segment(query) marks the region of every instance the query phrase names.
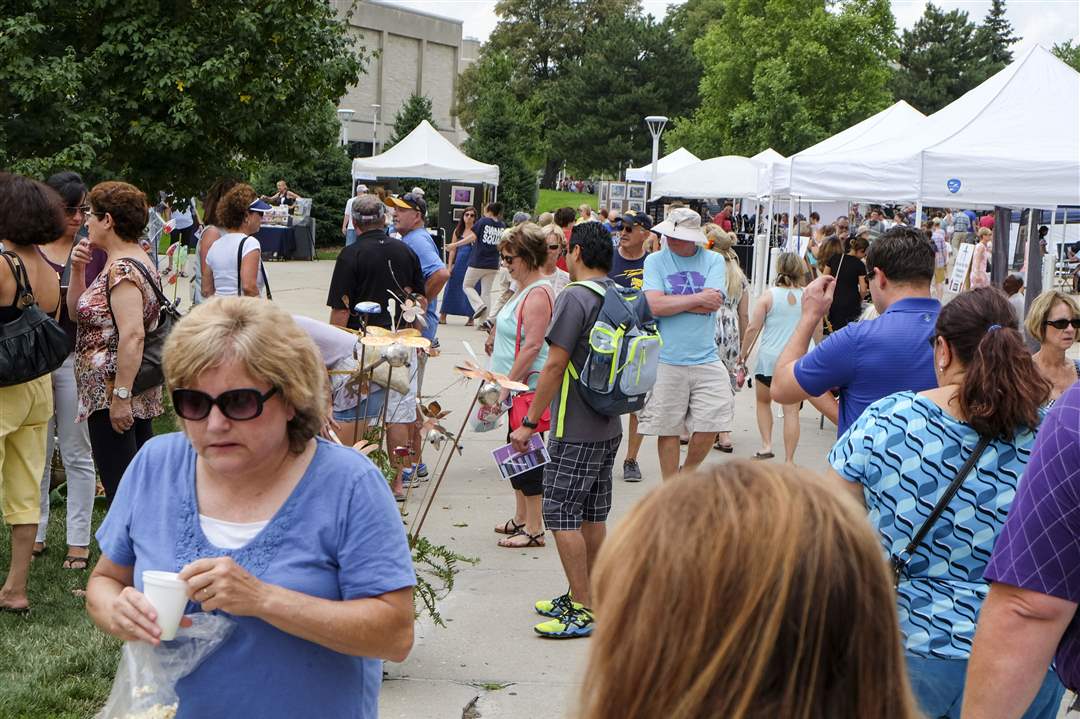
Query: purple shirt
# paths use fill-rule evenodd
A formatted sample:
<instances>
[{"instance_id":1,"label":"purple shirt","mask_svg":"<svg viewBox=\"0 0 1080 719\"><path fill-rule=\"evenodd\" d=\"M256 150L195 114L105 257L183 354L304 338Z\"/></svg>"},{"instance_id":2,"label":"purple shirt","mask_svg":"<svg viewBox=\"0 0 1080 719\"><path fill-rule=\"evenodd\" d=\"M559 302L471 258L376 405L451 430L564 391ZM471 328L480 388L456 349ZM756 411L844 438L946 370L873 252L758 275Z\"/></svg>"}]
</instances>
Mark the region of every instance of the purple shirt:
<instances>
[{"instance_id":1,"label":"purple shirt","mask_svg":"<svg viewBox=\"0 0 1080 719\"><path fill-rule=\"evenodd\" d=\"M1047 416L1038 434L1030 462L1017 490L1017 494L984 576L988 580L1000 582L1074 602L1080 604L1080 383L1076 383L1060 398ZM1059 644L1056 656L1056 670L1063 683L1070 689L1080 688L1080 619L1078 614L1072 619Z\"/></svg>"}]
</instances>

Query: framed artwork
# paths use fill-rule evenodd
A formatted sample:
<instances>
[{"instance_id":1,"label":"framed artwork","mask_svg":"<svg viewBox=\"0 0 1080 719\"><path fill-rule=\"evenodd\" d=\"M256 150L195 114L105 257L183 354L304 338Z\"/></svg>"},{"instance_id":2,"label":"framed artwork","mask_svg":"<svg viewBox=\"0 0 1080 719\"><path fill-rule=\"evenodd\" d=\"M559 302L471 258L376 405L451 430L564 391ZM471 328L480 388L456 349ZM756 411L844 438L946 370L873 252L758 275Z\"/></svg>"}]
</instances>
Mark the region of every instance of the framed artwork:
<instances>
[{"instance_id":1,"label":"framed artwork","mask_svg":"<svg viewBox=\"0 0 1080 719\"><path fill-rule=\"evenodd\" d=\"M629 184L628 198L631 200L639 200L644 201L646 197L646 186L643 184Z\"/></svg>"},{"instance_id":2,"label":"framed artwork","mask_svg":"<svg viewBox=\"0 0 1080 719\"><path fill-rule=\"evenodd\" d=\"M614 201L622 201L626 196L626 183L611 183L611 199Z\"/></svg>"},{"instance_id":3,"label":"framed artwork","mask_svg":"<svg viewBox=\"0 0 1080 719\"><path fill-rule=\"evenodd\" d=\"M645 204L643 200L629 200L627 203L627 207L629 212L644 212Z\"/></svg>"},{"instance_id":4,"label":"framed artwork","mask_svg":"<svg viewBox=\"0 0 1080 719\"><path fill-rule=\"evenodd\" d=\"M609 207L609 214L613 213L620 216L623 212L623 206L624 204L622 200L612 200Z\"/></svg>"},{"instance_id":5,"label":"framed artwork","mask_svg":"<svg viewBox=\"0 0 1080 719\"><path fill-rule=\"evenodd\" d=\"M599 185L599 206L606 206L609 192L608 191L609 187L609 183L605 182L601 182Z\"/></svg>"},{"instance_id":6,"label":"framed artwork","mask_svg":"<svg viewBox=\"0 0 1080 719\"><path fill-rule=\"evenodd\" d=\"M450 193L450 204L457 206L465 206L473 204L474 188L467 186L451 186Z\"/></svg>"},{"instance_id":7,"label":"framed artwork","mask_svg":"<svg viewBox=\"0 0 1080 719\"><path fill-rule=\"evenodd\" d=\"M464 213L467 208L463 207L458 207L453 209L452 217L455 223L461 220Z\"/></svg>"}]
</instances>

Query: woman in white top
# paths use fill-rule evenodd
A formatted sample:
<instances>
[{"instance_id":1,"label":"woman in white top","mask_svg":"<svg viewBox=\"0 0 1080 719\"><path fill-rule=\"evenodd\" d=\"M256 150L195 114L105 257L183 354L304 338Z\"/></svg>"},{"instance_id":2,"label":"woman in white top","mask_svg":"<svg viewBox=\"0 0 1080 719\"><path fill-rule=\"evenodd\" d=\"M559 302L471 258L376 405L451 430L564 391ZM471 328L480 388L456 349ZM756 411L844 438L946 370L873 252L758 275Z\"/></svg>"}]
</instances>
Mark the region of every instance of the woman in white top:
<instances>
[{"instance_id":1,"label":"woman in white top","mask_svg":"<svg viewBox=\"0 0 1080 719\"><path fill-rule=\"evenodd\" d=\"M195 272L191 283L192 305L198 305L204 301L202 277L207 273L206 255L210 245L224 234L217 216L217 210L225 194L239 183L236 179L226 178L216 181L207 192L203 200L203 225L197 233L198 239L195 250Z\"/></svg>"},{"instance_id":2,"label":"woman in white top","mask_svg":"<svg viewBox=\"0 0 1080 719\"><path fill-rule=\"evenodd\" d=\"M260 272L261 262L261 247L257 239L252 236L260 227L263 214L272 208L260 199L251 186L241 183L229 190L222 198L216 209L216 225L223 228L223 234L209 241L204 236L200 254L202 258L202 296L207 299L215 294L230 296L239 295L259 297L264 287L264 282Z\"/></svg>"}]
</instances>

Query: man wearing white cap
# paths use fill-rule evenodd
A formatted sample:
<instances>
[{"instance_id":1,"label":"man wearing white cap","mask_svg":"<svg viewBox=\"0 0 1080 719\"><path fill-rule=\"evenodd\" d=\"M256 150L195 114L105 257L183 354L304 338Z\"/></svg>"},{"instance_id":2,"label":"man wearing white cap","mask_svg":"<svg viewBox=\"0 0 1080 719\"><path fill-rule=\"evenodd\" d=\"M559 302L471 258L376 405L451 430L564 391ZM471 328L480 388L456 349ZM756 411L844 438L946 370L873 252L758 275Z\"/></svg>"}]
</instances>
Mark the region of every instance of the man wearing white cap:
<instances>
[{"instance_id":1,"label":"man wearing white cap","mask_svg":"<svg viewBox=\"0 0 1080 719\"><path fill-rule=\"evenodd\" d=\"M656 436L662 477L666 480L679 471L680 435L689 431L690 438L683 469L694 470L708 454L717 433L730 426L733 412L734 398L727 369L720 359L715 341L715 313L722 304L726 288L726 262L722 255L703 249L707 240L701 229L701 217L691 208L674 208L664 221L651 230L666 239L666 247L645 259L643 288L652 314L656 317L663 342L656 384L639 417L639 432Z\"/></svg>"}]
</instances>

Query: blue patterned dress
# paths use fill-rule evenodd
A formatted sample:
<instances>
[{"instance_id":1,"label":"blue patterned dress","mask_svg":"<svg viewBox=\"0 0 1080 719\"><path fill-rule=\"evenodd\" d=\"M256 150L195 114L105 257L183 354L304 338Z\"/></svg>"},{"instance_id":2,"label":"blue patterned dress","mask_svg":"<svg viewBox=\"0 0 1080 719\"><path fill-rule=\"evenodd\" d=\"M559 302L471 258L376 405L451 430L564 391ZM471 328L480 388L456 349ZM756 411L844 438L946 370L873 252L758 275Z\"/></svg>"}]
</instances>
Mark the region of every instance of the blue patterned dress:
<instances>
[{"instance_id":1,"label":"blue patterned dress","mask_svg":"<svg viewBox=\"0 0 1080 719\"><path fill-rule=\"evenodd\" d=\"M910 561L907 576L898 587L898 612L907 654L942 659L968 659L974 638L977 616L989 588L982 577L995 542L1014 499L1017 484L1029 460L1035 433L1023 430L1009 442L998 439L991 442ZM912 392L899 392L872 403L839 439L828 457L831 467L847 480L861 484L870 521L879 534L886 554L901 554L980 440L975 429L945 413L937 404Z\"/></svg>"}]
</instances>

